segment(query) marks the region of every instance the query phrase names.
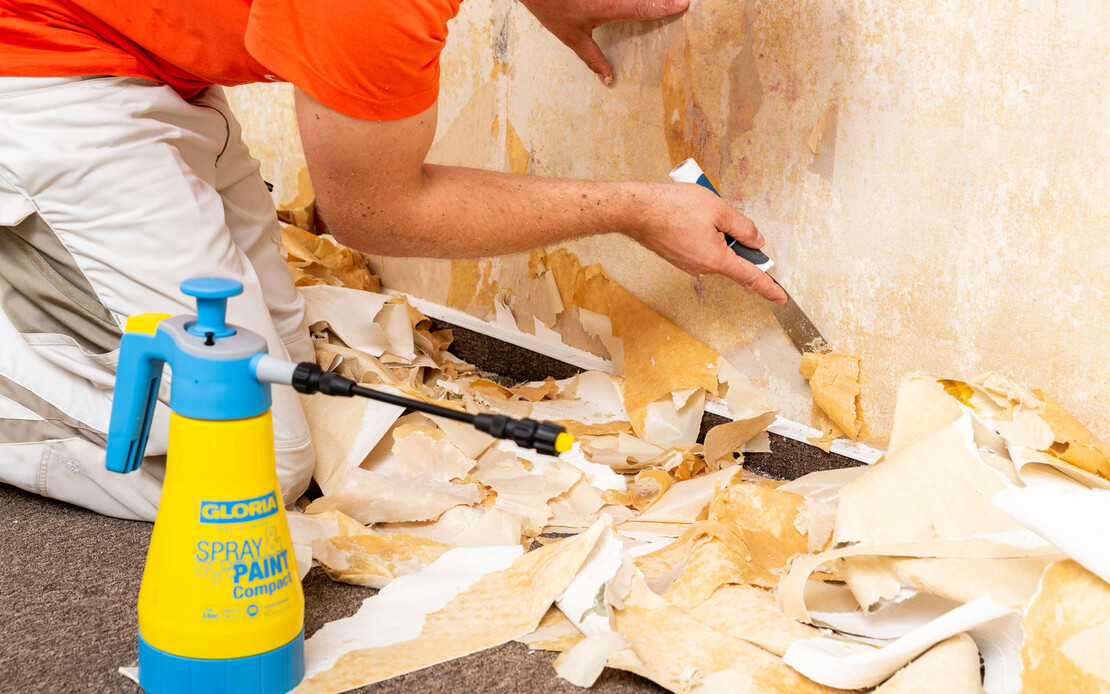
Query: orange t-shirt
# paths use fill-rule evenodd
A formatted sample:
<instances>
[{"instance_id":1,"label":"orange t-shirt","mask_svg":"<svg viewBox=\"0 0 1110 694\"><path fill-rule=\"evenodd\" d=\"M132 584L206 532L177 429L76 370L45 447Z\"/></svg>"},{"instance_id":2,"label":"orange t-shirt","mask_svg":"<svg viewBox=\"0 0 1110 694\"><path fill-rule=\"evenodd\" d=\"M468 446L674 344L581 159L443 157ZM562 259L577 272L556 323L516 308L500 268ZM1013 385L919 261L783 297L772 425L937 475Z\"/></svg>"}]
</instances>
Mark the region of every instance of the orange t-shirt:
<instances>
[{"instance_id":1,"label":"orange t-shirt","mask_svg":"<svg viewBox=\"0 0 1110 694\"><path fill-rule=\"evenodd\" d=\"M102 74L146 78L166 83L188 99L210 84L233 85L269 80L288 80L327 106L351 116L371 120L394 120L418 114L433 104L438 94L439 56L447 38L447 21L456 15L461 0L97 0L0 0L0 75L44 77Z\"/></svg>"}]
</instances>

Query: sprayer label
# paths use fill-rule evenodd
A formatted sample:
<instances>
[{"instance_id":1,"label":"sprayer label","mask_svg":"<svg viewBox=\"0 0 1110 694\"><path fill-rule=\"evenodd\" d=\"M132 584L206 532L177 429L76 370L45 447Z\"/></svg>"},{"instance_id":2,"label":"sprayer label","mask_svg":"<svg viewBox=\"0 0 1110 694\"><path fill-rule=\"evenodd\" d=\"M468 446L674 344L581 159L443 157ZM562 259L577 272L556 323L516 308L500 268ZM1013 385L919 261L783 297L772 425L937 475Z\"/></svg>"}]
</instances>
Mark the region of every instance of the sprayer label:
<instances>
[{"instance_id":1,"label":"sprayer label","mask_svg":"<svg viewBox=\"0 0 1110 694\"><path fill-rule=\"evenodd\" d=\"M200 514L199 519L201 523L238 523L256 520L268 517L277 512L278 508L275 492L249 499L226 501L212 501L202 500L200 504Z\"/></svg>"}]
</instances>

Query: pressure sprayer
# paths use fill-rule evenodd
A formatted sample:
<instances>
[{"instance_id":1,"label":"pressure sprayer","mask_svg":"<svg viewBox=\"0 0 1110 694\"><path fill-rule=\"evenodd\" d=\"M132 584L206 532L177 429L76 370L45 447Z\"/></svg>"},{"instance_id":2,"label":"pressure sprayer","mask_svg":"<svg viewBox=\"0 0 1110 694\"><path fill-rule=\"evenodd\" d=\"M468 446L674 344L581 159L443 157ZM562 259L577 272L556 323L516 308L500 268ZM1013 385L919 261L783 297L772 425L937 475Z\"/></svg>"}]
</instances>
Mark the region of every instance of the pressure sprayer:
<instances>
[{"instance_id":1,"label":"pressure sprayer","mask_svg":"<svg viewBox=\"0 0 1110 694\"><path fill-rule=\"evenodd\" d=\"M553 456L570 449L574 439L558 424L496 415L466 413L366 388L310 363L295 364L268 355L263 337L225 323L227 299L243 292L241 282L214 277L186 280L181 292L197 299L197 315L139 314L128 319L122 340L107 446L107 468L124 474L136 470L142 461L165 364L171 367L169 446L162 494L138 599L139 684L150 694L191 692L241 694L283 694L298 685L304 674L303 627L304 600L276 474L271 413L271 383L289 384L301 392L366 397L467 423L492 435Z\"/></svg>"}]
</instances>

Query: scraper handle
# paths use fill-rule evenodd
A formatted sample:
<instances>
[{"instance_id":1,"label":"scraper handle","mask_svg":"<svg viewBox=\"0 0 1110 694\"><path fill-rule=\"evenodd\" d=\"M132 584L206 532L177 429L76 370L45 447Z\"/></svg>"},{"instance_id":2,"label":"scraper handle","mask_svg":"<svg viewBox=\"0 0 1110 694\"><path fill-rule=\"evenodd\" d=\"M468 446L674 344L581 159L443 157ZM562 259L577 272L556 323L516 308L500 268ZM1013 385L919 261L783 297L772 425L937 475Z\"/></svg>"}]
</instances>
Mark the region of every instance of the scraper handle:
<instances>
[{"instance_id":1,"label":"scraper handle","mask_svg":"<svg viewBox=\"0 0 1110 694\"><path fill-rule=\"evenodd\" d=\"M694 159L689 158L672 169L669 175L672 181L694 183L707 189L720 197L719 193L712 184ZM738 256L751 263L764 272L770 271L774 266L774 261L760 250L748 247L727 234L723 234L730 249Z\"/></svg>"}]
</instances>

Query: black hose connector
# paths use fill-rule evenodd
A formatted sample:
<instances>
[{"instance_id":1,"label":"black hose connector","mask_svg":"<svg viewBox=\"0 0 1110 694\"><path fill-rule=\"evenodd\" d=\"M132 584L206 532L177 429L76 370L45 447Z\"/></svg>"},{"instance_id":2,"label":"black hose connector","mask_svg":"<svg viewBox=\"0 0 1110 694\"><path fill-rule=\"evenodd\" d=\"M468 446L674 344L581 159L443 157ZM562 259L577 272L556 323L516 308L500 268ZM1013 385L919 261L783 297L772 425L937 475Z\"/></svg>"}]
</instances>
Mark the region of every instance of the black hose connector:
<instances>
[{"instance_id":1,"label":"black hose connector","mask_svg":"<svg viewBox=\"0 0 1110 694\"><path fill-rule=\"evenodd\" d=\"M299 362L294 370L291 382L292 387L299 392L309 394L320 392L325 394L349 397L353 395L356 382L333 372L326 372L317 365L310 362Z\"/></svg>"},{"instance_id":2,"label":"black hose connector","mask_svg":"<svg viewBox=\"0 0 1110 694\"><path fill-rule=\"evenodd\" d=\"M568 439L565 427L548 421L539 421L529 418L514 419L502 414L475 414L474 419L474 427L497 438L513 440L520 447L533 449L547 455L557 455L566 450L562 443Z\"/></svg>"}]
</instances>

